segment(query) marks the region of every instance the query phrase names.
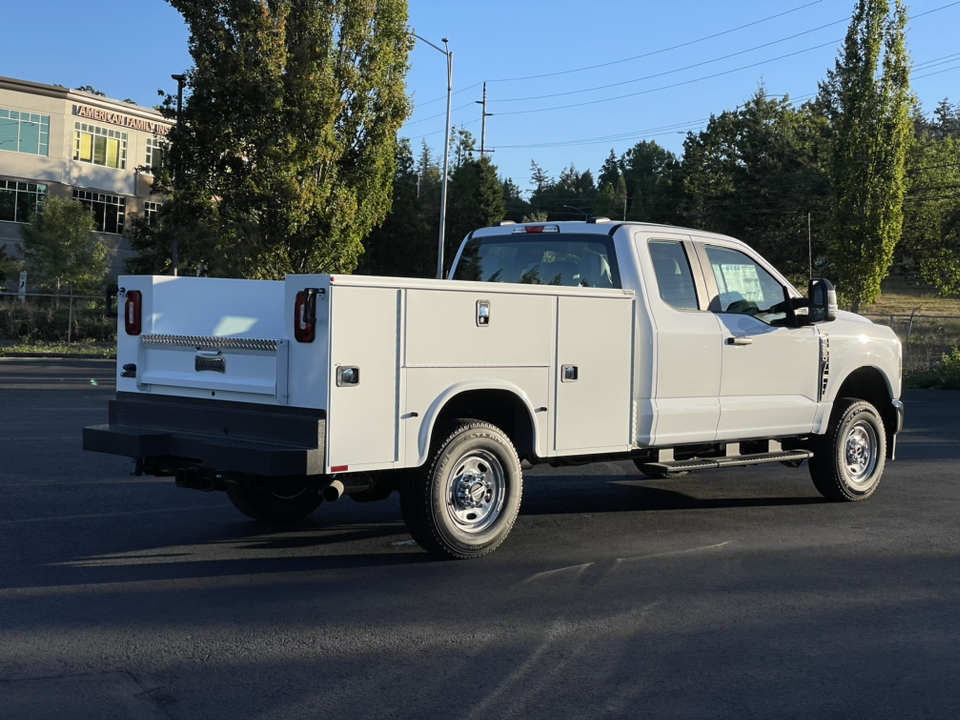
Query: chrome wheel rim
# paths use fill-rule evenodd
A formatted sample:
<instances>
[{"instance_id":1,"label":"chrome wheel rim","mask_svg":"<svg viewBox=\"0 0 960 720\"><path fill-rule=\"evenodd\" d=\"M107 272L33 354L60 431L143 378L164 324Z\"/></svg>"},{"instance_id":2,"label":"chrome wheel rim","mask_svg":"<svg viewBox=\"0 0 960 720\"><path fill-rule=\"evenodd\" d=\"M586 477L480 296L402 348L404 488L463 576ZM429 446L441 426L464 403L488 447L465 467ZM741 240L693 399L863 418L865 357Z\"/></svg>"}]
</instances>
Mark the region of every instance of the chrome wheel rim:
<instances>
[{"instance_id":1,"label":"chrome wheel rim","mask_svg":"<svg viewBox=\"0 0 960 720\"><path fill-rule=\"evenodd\" d=\"M851 484L858 486L868 485L876 468L878 459L878 444L876 431L872 425L864 421L859 421L852 426L847 434L844 446L844 455L843 459L847 477Z\"/></svg>"},{"instance_id":2,"label":"chrome wheel rim","mask_svg":"<svg viewBox=\"0 0 960 720\"><path fill-rule=\"evenodd\" d=\"M483 450L475 450L460 457L453 466L454 470L448 475L445 486L445 510L449 518L460 531L469 534L477 534L489 529L496 521L502 511L506 495L506 480L503 466L495 455Z\"/></svg>"}]
</instances>

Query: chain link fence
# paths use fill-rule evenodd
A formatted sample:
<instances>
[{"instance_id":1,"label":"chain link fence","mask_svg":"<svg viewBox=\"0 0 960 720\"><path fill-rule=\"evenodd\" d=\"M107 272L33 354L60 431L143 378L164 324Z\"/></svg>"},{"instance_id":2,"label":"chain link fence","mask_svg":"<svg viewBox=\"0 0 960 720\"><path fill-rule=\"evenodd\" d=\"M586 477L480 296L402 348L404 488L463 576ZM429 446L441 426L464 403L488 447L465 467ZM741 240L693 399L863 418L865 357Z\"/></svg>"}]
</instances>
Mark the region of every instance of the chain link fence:
<instances>
[{"instance_id":1,"label":"chain link fence","mask_svg":"<svg viewBox=\"0 0 960 720\"><path fill-rule=\"evenodd\" d=\"M870 314L864 315L875 323L889 326L894 330L903 344L904 369L910 371L927 370L941 362L943 356L960 345L960 316L944 316L922 315L914 313L910 315L876 315Z\"/></svg>"},{"instance_id":2,"label":"chain link fence","mask_svg":"<svg viewBox=\"0 0 960 720\"><path fill-rule=\"evenodd\" d=\"M80 341L102 343L116 342L117 308L115 291L108 291L101 295L75 295L71 293L27 293L23 296L15 292L0 292L0 342L34 342L71 343Z\"/></svg>"}]
</instances>

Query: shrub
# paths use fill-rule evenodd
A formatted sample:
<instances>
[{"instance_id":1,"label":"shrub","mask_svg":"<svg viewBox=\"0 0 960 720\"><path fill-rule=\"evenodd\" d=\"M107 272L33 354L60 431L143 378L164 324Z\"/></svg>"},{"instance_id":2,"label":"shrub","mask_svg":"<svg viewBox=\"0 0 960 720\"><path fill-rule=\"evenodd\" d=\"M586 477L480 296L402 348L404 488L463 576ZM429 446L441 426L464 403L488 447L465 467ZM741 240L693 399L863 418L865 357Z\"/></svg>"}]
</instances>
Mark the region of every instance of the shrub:
<instances>
[{"instance_id":1,"label":"shrub","mask_svg":"<svg viewBox=\"0 0 960 720\"><path fill-rule=\"evenodd\" d=\"M928 369L909 372L905 376L905 383L907 387L917 389L943 389L960 390L960 348L954 347L950 352L943 355L939 363Z\"/></svg>"}]
</instances>

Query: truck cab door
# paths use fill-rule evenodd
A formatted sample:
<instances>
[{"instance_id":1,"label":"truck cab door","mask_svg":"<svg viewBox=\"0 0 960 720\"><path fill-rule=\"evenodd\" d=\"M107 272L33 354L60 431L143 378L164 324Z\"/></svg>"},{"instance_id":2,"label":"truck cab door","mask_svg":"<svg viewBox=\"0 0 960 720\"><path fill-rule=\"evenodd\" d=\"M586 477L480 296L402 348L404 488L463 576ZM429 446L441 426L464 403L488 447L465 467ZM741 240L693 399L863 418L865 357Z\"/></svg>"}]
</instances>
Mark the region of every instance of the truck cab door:
<instances>
[{"instance_id":1,"label":"truck cab door","mask_svg":"<svg viewBox=\"0 0 960 720\"><path fill-rule=\"evenodd\" d=\"M720 414L719 396L721 364L721 353L718 341L720 330L716 315L708 311L709 300L694 247L688 236L658 235L649 238L637 237L637 251L642 259L647 254L651 263L641 262L640 267L649 269L643 281L648 290L647 296L655 332L653 373L654 377L653 390L656 419L651 442L658 445L714 441Z\"/></svg>"},{"instance_id":2,"label":"truck cab door","mask_svg":"<svg viewBox=\"0 0 960 720\"><path fill-rule=\"evenodd\" d=\"M796 327L783 307L785 286L755 258L737 249L709 244L698 244L698 250L712 297L710 306L720 323L721 366L719 440L807 433L812 430L818 402L820 341L819 331L813 326Z\"/></svg>"}]
</instances>

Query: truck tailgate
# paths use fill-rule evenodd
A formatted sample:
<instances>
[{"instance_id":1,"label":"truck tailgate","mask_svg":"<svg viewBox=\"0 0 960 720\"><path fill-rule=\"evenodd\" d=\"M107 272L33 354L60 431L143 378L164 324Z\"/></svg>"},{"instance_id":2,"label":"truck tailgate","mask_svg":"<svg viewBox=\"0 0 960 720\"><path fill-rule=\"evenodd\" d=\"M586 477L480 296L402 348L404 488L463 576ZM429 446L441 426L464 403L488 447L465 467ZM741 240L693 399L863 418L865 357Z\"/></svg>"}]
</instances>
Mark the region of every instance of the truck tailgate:
<instances>
[{"instance_id":1,"label":"truck tailgate","mask_svg":"<svg viewBox=\"0 0 960 720\"><path fill-rule=\"evenodd\" d=\"M196 397L214 397L221 400L282 404L287 402L287 364L288 342L283 335L284 284L279 282L160 276L147 277L121 277L119 282L127 299L135 292L140 292L140 334L127 334L122 321L118 333L118 391Z\"/></svg>"}]
</instances>

